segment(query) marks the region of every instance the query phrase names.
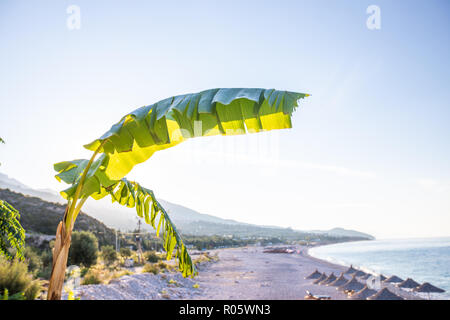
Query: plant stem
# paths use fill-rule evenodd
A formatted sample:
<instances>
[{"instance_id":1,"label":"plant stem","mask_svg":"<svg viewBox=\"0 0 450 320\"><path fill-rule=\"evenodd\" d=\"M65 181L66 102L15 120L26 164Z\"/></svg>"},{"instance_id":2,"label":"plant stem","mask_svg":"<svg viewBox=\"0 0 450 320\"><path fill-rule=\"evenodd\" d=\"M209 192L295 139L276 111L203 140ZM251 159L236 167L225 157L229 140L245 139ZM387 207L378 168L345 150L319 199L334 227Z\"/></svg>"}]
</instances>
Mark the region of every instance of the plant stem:
<instances>
[{"instance_id":1,"label":"plant stem","mask_svg":"<svg viewBox=\"0 0 450 320\"><path fill-rule=\"evenodd\" d=\"M78 211L81 210L81 206L82 206L85 200L80 201L80 203L77 207L76 205L82 189L85 179L90 168L95 158L107 140L104 140L97 149L92 156L83 172L83 173L79 182L74 196L71 204L67 213L66 219L65 223L66 231L70 231L69 230L73 224L74 224L77 213L75 213L76 208L78 208Z\"/></svg>"}]
</instances>

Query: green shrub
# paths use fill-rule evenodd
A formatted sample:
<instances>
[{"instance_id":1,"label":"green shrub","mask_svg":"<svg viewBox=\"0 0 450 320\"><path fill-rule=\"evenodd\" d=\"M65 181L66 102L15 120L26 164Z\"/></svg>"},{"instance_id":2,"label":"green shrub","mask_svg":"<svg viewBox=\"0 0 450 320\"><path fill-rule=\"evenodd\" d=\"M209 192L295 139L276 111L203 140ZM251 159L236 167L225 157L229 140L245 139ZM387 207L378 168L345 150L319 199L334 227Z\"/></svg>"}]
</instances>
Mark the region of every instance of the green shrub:
<instances>
[{"instance_id":1,"label":"green shrub","mask_svg":"<svg viewBox=\"0 0 450 320\"><path fill-rule=\"evenodd\" d=\"M132 253L131 249L130 249L126 247L122 247L121 249L120 247L120 255L125 258L131 257Z\"/></svg>"},{"instance_id":2,"label":"green shrub","mask_svg":"<svg viewBox=\"0 0 450 320\"><path fill-rule=\"evenodd\" d=\"M89 270L84 277L81 283L81 285L100 284L102 283L100 275L98 271L94 270Z\"/></svg>"},{"instance_id":3,"label":"green shrub","mask_svg":"<svg viewBox=\"0 0 450 320\"><path fill-rule=\"evenodd\" d=\"M40 259L42 263L41 267L38 271L36 276L44 279L49 280L51 275L53 258L52 253L50 250L43 250L40 256Z\"/></svg>"},{"instance_id":4,"label":"green shrub","mask_svg":"<svg viewBox=\"0 0 450 320\"><path fill-rule=\"evenodd\" d=\"M80 273L80 277L83 277L88 273L89 269L90 268L84 267L82 269L81 267Z\"/></svg>"},{"instance_id":5,"label":"green shrub","mask_svg":"<svg viewBox=\"0 0 450 320\"><path fill-rule=\"evenodd\" d=\"M10 297L8 289L4 289L4 295L0 294L0 300L25 300L25 297L23 292L20 292L15 294L11 296Z\"/></svg>"},{"instance_id":6,"label":"green shrub","mask_svg":"<svg viewBox=\"0 0 450 320\"><path fill-rule=\"evenodd\" d=\"M42 288L41 281L35 280L30 283L30 284L25 290L24 295L26 300L32 300L36 299L42 290Z\"/></svg>"},{"instance_id":7,"label":"green shrub","mask_svg":"<svg viewBox=\"0 0 450 320\"><path fill-rule=\"evenodd\" d=\"M109 265L113 264L117 259L117 253L113 247L114 246L108 245L104 246L103 245L101 252L102 257L106 264Z\"/></svg>"},{"instance_id":8,"label":"green shrub","mask_svg":"<svg viewBox=\"0 0 450 320\"><path fill-rule=\"evenodd\" d=\"M146 264L145 264L142 270L143 273L149 273L158 274L160 270L159 270L158 266L157 266L153 264L148 263Z\"/></svg>"},{"instance_id":9,"label":"green shrub","mask_svg":"<svg viewBox=\"0 0 450 320\"><path fill-rule=\"evenodd\" d=\"M157 255L155 251L148 251L144 253L144 259L149 262L151 263L155 263L159 261L161 258Z\"/></svg>"},{"instance_id":10,"label":"green shrub","mask_svg":"<svg viewBox=\"0 0 450 320\"><path fill-rule=\"evenodd\" d=\"M28 266L28 270L34 274L37 274L43 267L43 263L40 256L36 252L32 247L26 246L24 252L25 261L27 262Z\"/></svg>"},{"instance_id":11,"label":"green shrub","mask_svg":"<svg viewBox=\"0 0 450 320\"><path fill-rule=\"evenodd\" d=\"M72 241L71 246L69 252L69 264L74 265L83 265L87 267L91 266L97 262L98 250L98 241L94 234L88 231L84 231L78 232L76 231L72 233Z\"/></svg>"},{"instance_id":12,"label":"green shrub","mask_svg":"<svg viewBox=\"0 0 450 320\"><path fill-rule=\"evenodd\" d=\"M37 280L33 280L33 276L28 271L26 262L15 259L12 261L8 261L2 257L0 257L0 294L9 296L10 298L22 293L24 294L25 299L32 300L37 297L41 290L41 282Z\"/></svg>"},{"instance_id":13,"label":"green shrub","mask_svg":"<svg viewBox=\"0 0 450 320\"><path fill-rule=\"evenodd\" d=\"M157 264L157 267L161 270L167 270L168 268L168 266L165 262L161 261Z\"/></svg>"}]
</instances>

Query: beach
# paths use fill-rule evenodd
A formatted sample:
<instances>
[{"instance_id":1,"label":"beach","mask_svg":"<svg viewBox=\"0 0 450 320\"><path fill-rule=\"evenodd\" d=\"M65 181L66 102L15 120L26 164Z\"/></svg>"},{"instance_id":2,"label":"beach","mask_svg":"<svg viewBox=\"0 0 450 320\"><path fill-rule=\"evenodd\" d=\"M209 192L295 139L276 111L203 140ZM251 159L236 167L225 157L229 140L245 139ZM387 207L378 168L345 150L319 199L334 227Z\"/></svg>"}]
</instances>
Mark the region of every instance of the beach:
<instances>
[{"instance_id":1,"label":"beach","mask_svg":"<svg viewBox=\"0 0 450 320\"><path fill-rule=\"evenodd\" d=\"M201 293L192 298L197 299L246 299L255 300L259 299L290 300L304 300L307 290L315 295L327 295L333 300L348 300L347 295L332 286L313 284L313 280L304 278L316 270L328 275L333 272L337 276L349 268L312 257L308 253L308 247L297 246L295 253L264 253L262 247L252 247L236 248L217 251L219 261L211 265L197 276L197 281L203 289ZM421 298L416 295L387 284L388 289L408 300Z\"/></svg>"},{"instance_id":2,"label":"beach","mask_svg":"<svg viewBox=\"0 0 450 320\"><path fill-rule=\"evenodd\" d=\"M348 300L347 295L332 286L313 284L313 280L304 278L316 270L324 272L328 275L332 272L337 276L349 268L312 257L308 253L308 247L296 246L293 253L264 253L264 247L249 247L210 250L209 255L217 256L218 260L199 265L199 274L193 279L183 279L179 273L171 273L155 275L151 274L139 274L124 276L107 285L94 285L82 286L74 290L75 295L85 299L164 299L239 300L304 300L307 290L315 295L327 295L333 300ZM418 296L392 285L388 285L389 290L406 299L422 299Z\"/></svg>"}]
</instances>

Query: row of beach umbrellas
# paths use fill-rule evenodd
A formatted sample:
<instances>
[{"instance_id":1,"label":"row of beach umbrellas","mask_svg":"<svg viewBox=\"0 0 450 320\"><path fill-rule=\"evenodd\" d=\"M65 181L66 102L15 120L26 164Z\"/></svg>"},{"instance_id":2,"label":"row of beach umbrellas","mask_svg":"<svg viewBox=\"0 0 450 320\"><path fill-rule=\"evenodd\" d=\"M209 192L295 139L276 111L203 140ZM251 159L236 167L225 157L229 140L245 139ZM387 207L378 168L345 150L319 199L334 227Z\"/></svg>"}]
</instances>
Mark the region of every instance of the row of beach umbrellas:
<instances>
[{"instance_id":1,"label":"row of beach umbrellas","mask_svg":"<svg viewBox=\"0 0 450 320\"><path fill-rule=\"evenodd\" d=\"M371 288L356 279L367 280L373 275L357 269L352 266L350 266L347 271L341 273L338 278L333 272L329 276L316 270L304 279L312 279L314 284L333 286L338 290L343 291L349 295L352 299L385 300L403 300L403 298L395 294L386 287L378 291ZM378 276L379 281L388 284L393 284L400 288L407 289L411 289L415 292L429 293L441 293L446 291L436 287L427 282L420 284L410 278L404 280L397 276L393 275L389 277L385 277L383 274ZM352 276L350 279L345 276L346 275Z\"/></svg>"}]
</instances>

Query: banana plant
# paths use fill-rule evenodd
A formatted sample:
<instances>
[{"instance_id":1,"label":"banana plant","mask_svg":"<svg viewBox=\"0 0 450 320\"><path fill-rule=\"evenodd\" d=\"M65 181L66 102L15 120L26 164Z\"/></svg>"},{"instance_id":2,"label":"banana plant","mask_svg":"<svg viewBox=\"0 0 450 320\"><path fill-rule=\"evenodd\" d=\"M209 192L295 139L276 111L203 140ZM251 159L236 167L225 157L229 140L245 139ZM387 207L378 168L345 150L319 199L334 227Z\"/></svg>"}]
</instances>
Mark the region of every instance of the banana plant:
<instances>
[{"instance_id":1,"label":"banana plant","mask_svg":"<svg viewBox=\"0 0 450 320\"><path fill-rule=\"evenodd\" d=\"M143 218L156 229L158 236L161 231L168 260L174 253L178 260L178 266L184 277L194 276L197 272L180 235L167 213L155 197L154 192L124 177L134 166L147 160L157 151L172 147L190 138L215 135L232 135L291 128L291 115L298 105L299 100L308 96L307 94L271 89L249 88L215 88L196 93L174 96L135 110L123 117L104 134L83 147L93 152L91 158L60 162L55 164L56 178L71 185L60 193L68 202L62 221L58 224L53 252L53 263L48 292L48 299L60 299L73 227L78 214L86 200L90 197L97 200L109 196L113 202L135 209L139 217Z\"/></svg>"}]
</instances>

